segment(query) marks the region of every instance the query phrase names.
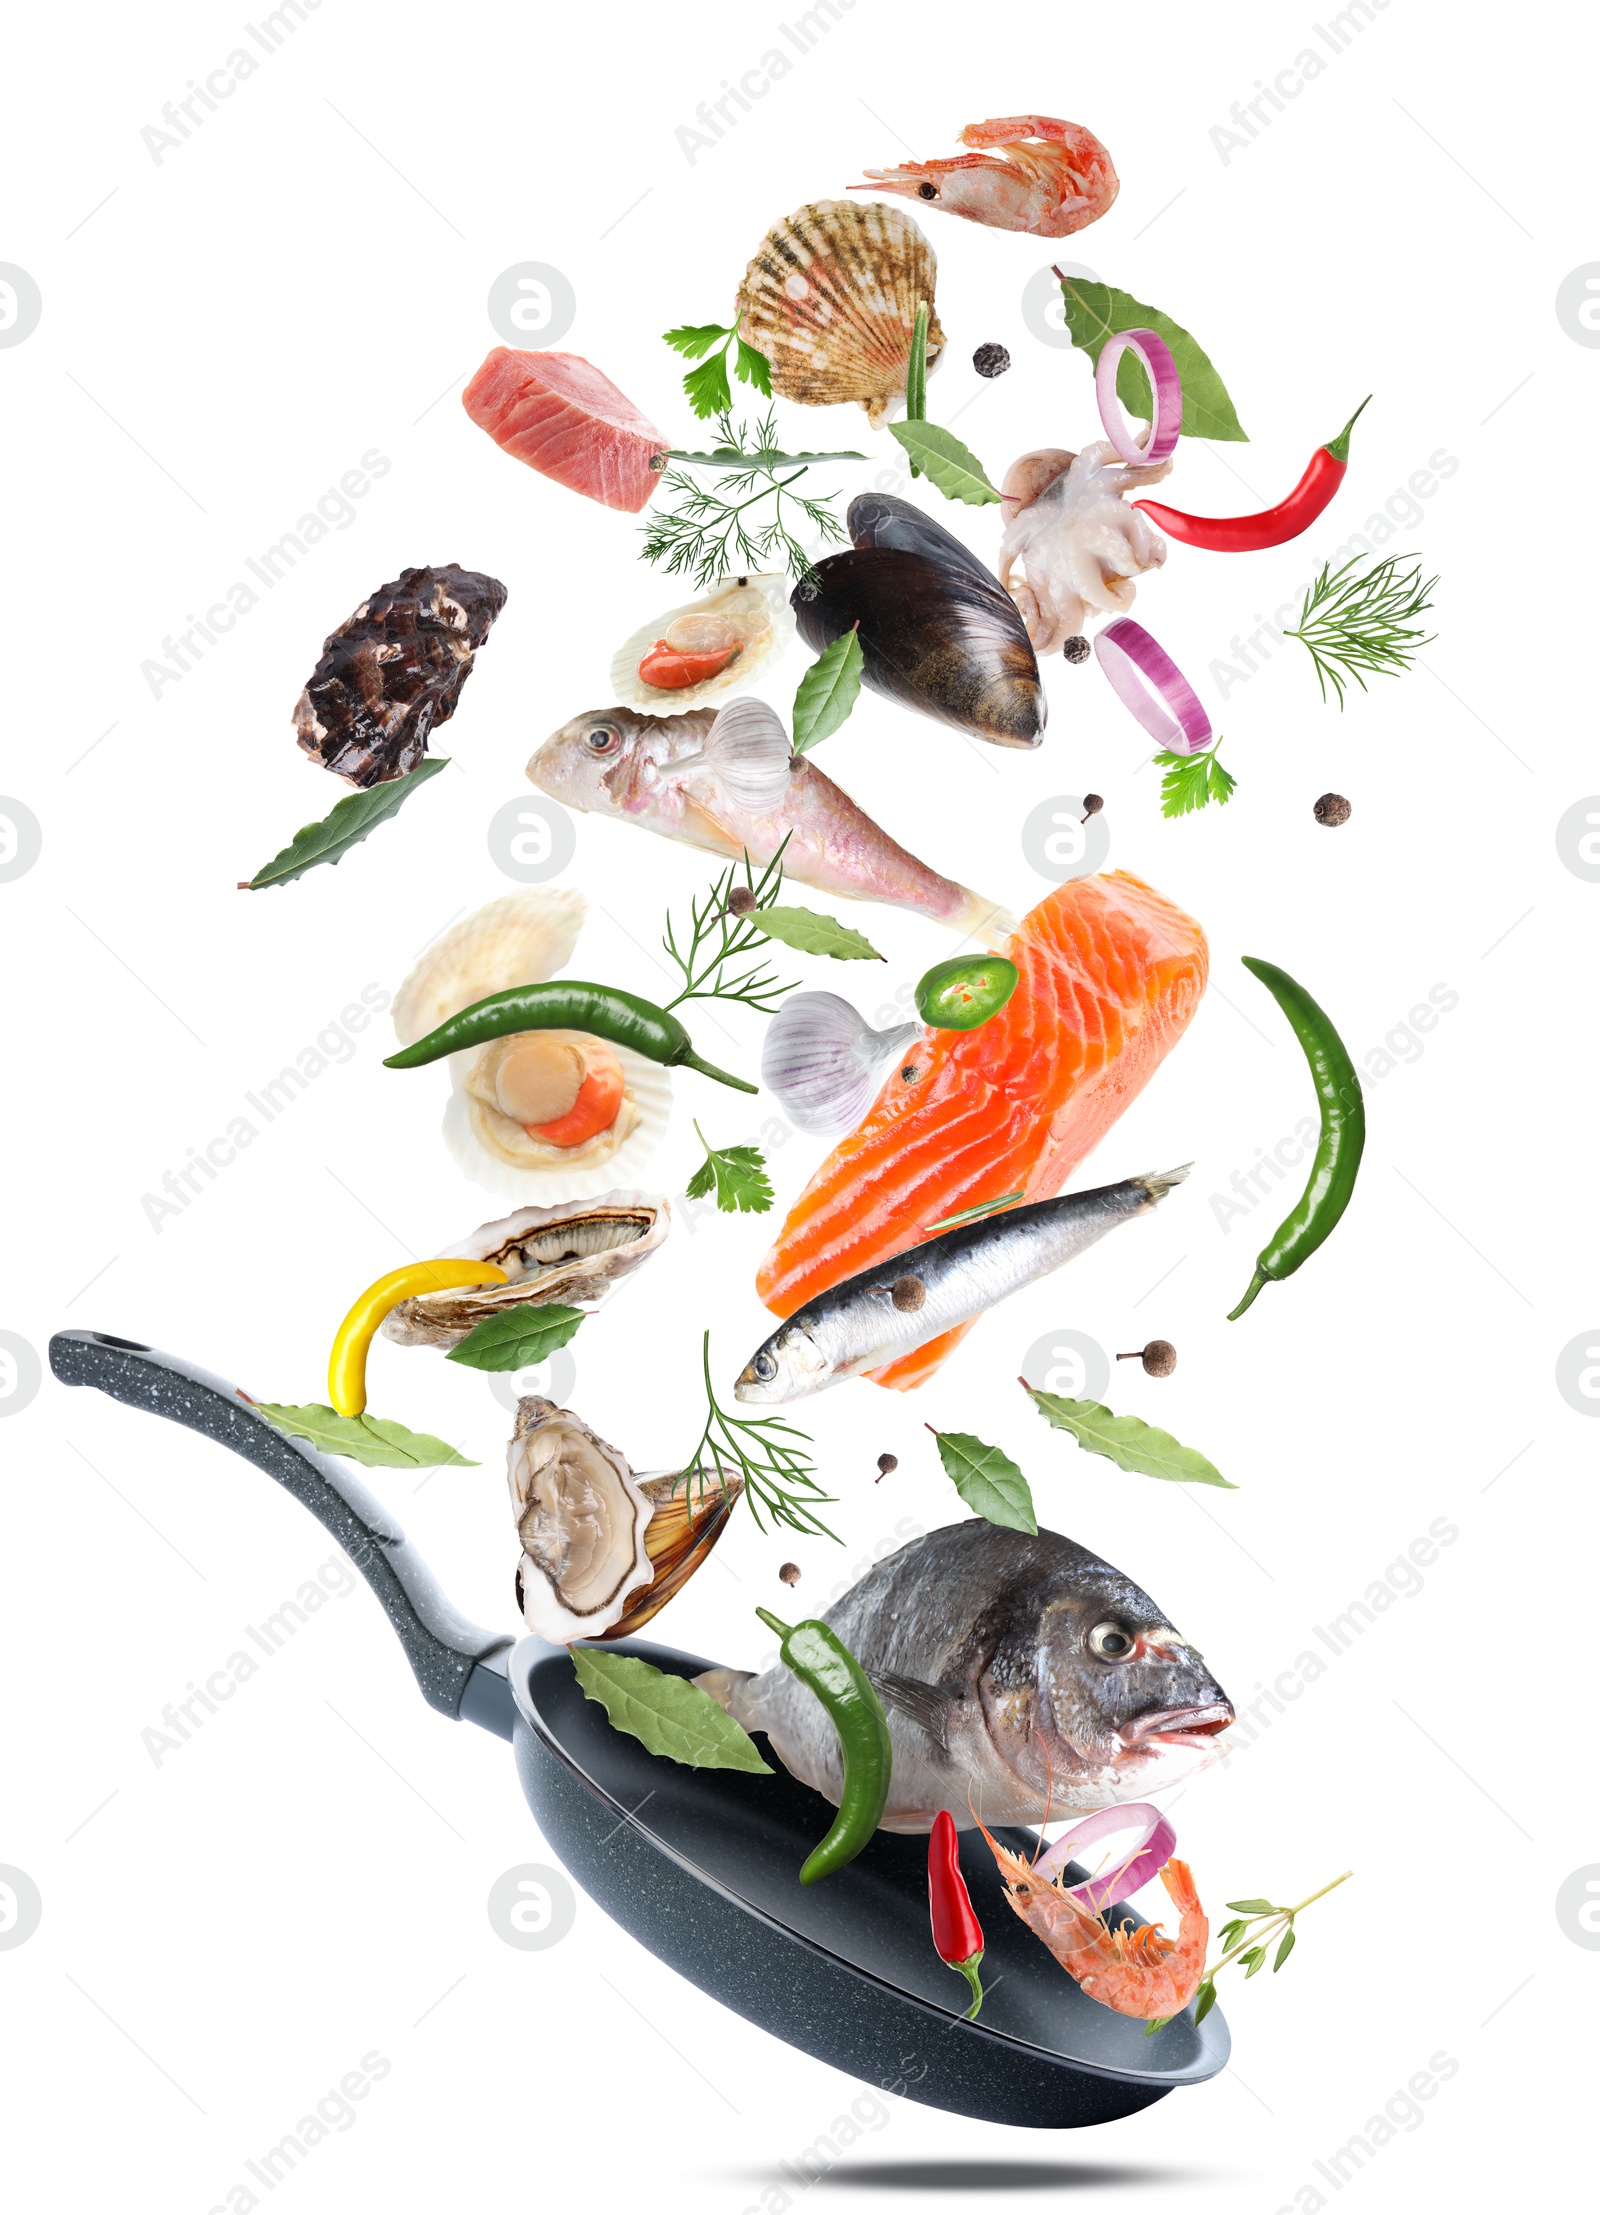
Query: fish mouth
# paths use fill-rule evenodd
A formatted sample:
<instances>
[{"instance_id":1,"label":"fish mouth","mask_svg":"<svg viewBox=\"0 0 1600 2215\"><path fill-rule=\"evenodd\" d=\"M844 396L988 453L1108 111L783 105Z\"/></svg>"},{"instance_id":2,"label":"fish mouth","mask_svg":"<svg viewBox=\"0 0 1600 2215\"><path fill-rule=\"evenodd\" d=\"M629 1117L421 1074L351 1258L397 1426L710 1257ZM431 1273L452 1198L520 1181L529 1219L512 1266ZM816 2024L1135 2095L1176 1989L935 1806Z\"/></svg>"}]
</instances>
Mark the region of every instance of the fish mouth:
<instances>
[{"instance_id":1,"label":"fish mouth","mask_svg":"<svg viewBox=\"0 0 1600 2215\"><path fill-rule=\"evenodd\" d=\"M1138 1718L1120 1733L1126 1747L1141 1746L1151 1743L1184 1744L1199 1738L1217 1735L1226 1730L1236 1719L1232 1705L1225 1702L1171 1708Z\"/></svg>"}]
</instances>

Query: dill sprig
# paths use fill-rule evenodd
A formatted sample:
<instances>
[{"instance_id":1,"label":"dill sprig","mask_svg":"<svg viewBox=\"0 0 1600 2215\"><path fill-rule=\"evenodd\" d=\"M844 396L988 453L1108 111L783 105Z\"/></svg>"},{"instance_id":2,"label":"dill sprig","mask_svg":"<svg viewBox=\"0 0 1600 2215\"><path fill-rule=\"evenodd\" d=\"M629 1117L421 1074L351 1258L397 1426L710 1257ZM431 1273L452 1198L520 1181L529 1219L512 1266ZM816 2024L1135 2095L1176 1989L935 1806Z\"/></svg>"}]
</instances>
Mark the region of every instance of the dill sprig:
<instances>
[{"instance_id":1,"label":"dill sprig","mask_svg":"<svg viewBox=\"0 0 1600 2215\"><path fill-rule=\"evenodd\" d=\"M793 983L782 983L764 959L771 941L750 925L749 915L776 902L783 883L782 859L788 837L757 878L746 851L743 861L743 891L749 895L749 904L730 905L741 865L736 862L714 881L703 901L691 901L687 946L680 949L669 912L662 944L683 977L683 988L665 1005L669 1010L696 998L734 1001L766 1014L774 1013L782 995L797 988ZM745 970L728 975L728 965L758 954L762 957Z\"/></svg>"},{"instance_id":2,"label":"dill sprig","mask_svg":"<svg viewBox=\"0 0 1600 2215\"><path fill-rule=\"evenodd\" d=\"M1298 626L1285 634L1303 642L1311 653L1324 701L1331 689L1343 709L1346 682L1351 678L1365 691L1367 672L1402 674L1432 635L1410 626L1432 604L1428 596L1439 581L1437 576L1422 582L1420 559L1402 570L1399 556L1389 556L1361 574L1350 575L1360 557L1353 557L1334 572L1326 562L1304 595Z\"/></svg>"},{"instance_id":3,"label":"dill sprig","mask_svg":"<svg viewBox=\"0 0 1600 2215\"><path fill-rule=\"evenodd\" d=\"M796 510L824 542L843 542L845 529L829 503L832 493L811 499L792 490L808 470L804 463L781 475L787 464L777 448L776 412L770 409L751 434L745 423L735 429L730 409L716 416L719 441L736 464L707 487L680 469L666 472L662 492L678 496L678 506L654 511L646 527L643 558L664 565L670 574L690 573L697 589L705 589L727 575L758 569L778 556L797 581L811 574L812 559L791 528ZM771 499L771 512L759 518L752 513Z\"/></svg>"},{"instance_id":4,"label":"dill sprig","mask_svg":"<svg viewBox=\"0 0 1600 2215\"><path fill-rule=\"evenodd\" d=\"M815 1516L811 1503L832 1504L818 1484L808 1451L812 1444L809 1435L777 1417L745 1419L730 1416L719 1406L711 1379L708 1329L703 1335L702 1362L707 1408L705 1427L684 1472L691 1478L724 1486L729 1462L744 1476L747 1498L759 1529L768 1529L764 1516L803 1535L837 1536Z\"/></svg>"}]
</instances>

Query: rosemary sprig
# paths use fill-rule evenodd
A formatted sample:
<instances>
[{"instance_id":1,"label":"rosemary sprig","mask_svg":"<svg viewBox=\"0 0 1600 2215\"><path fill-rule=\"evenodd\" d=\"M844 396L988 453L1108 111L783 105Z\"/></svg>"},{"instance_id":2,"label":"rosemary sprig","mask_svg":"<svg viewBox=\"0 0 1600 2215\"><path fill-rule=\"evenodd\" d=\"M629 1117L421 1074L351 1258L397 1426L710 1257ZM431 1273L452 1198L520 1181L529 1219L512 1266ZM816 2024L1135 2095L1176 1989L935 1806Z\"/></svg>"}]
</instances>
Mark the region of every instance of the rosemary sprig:
<instances>
[{"instance_id":1,"label":"rosemary sprig","mask_svg":"<svg viewBox=\"0 0 1600 2215\"><path fill-rule=\"evenodd\" d=\"M1283 1967L1296 1942L1295 1917L1352 1877L1348 1870L1291 1908L1277 1907L1262 1898L1227 1902L1239 1915L1218 1933L1223 1954L1205 1971L1197 1988L1194 2020L1197 2025L1216 2003L1215 1980L1222 1970L1237 1961L1244 1964L1246 1981L1264 1966L1275 1939L1277 1943L1272 1965L1274 1974ZM1157 2018L1147 2022L1145 2036L1153 2035L1172 2018Z\"/></svg>"},{"instance_id":2,"label":"rosemary sprig","mask_svg":"<svg viewBox=\"0 0 1600 2215\"><path fill-rule=\"evenodd\" d=\"M722 1485L725 1481L725 1462L733 1465L744 1476L747 1498L759 1529L767 1530L763 1516L802 1535L837 1537L814 1513L811 1503L830 1504L831 1496L822 1494L809 1458L810 1436L777 1417L746 1419L726 1415L717 1401L711 1379L708 1329L703 1336L702 1360L707 1416L702 1434L684 1471L703 1486L708 1479Z\"/></svg>"},{"instance_id":3,"label":"rosemary sprig","mask_svg":"<svg viewBox=\"0 0 1600 2215\"><path fill-rule=\"evenodd\" d=\"M1346 683L1352 678L1365 691L1366 672L1402 674L1432 637L1411 625L1432 604L1428 596L1439 581L1437 576L1422 582L1420 559L1402 570L1400 556L1387 557L1360 574L1351 575L1360 557L1353 557L1335 571L1326 562L1304 595L1298 626L1285 634L1304 643L1312 657L1324 701L1331 689L1343 709Z\"/></svg>"},{"instance_id":4,"label":"rosemary sprig","mask_svg":"<svg viewBox=\"0 0 1600 2215\"><path fill-rule=\"evenodd\" d=\"M770 409L751 434L743 423L736 430L729 409L717 415L718 437L734 465L708 489L681 470L669 470L664 477L664 490L678 496L678 506L655 511L646 527L642 558L665 566L670 574L691 573L696 588L703 589L740 570L757 570L777 556L797 581L811 574L812 560L792 529L796 510L824 542L843 542L845 529L829 503L835 494L809 498L793 490L810 465L800 464L785 476L777 447L776 411ZM759 521L750 513L771 499L771 513Z\"/></svg>"},{"instance_id":5,"label":"rosemary sprig","mask_svg":"<svg viewBox=\"0 0 1600 2215\"><path fill-rule=\"evenodd\" d=\"M776 903L783 884L782 858L787 838L757 878L746 851L743 861L743 886L736 886L741 864L732 864L712 885L703 900L691 902L687 946L680 948L669 912L662 944L683 978L683 988L665 1004L669 1010L693 999L719 999L737 1002L765 1014L775 1013L777 1001L796 985L782 982L763 958L771 942L750 924L749 916ZM750 967L730 975L727 967L755 953L762 957ZM735 904L736 889L744 896Z\"/></svg>"}]
</instances>

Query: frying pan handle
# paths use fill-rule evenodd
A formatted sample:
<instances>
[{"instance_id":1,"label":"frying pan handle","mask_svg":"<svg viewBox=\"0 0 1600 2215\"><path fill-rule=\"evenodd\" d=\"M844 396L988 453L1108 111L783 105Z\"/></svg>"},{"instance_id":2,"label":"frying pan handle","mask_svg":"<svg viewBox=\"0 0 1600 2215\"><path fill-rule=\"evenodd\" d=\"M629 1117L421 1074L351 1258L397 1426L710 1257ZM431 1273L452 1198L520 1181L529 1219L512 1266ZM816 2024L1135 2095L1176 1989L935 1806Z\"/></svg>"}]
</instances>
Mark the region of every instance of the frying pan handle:
<instances>
[{"instance_id":1,"label":"frying pan handle","mask_svg":"<svg viewBox=\"0 0 1600 2215\"><path fill-rule=\"evenodd\" d=\"M56 1378L69 1386L93 1386L120 1401L172 1420L222 1444L273 1478L306 1507L337 1542L371 1587L401 1642L426 1701L446 1716L471 1719L509 1739L512 1709L504 1667L512 1637L473 1625L456 1612L389 1512L338 1457L329 1457L275 1429L236 1387L182 1360L141 1344L87 1329L59 1331L50 1341L49 1359Z\"/></svg>"}]
</instances>

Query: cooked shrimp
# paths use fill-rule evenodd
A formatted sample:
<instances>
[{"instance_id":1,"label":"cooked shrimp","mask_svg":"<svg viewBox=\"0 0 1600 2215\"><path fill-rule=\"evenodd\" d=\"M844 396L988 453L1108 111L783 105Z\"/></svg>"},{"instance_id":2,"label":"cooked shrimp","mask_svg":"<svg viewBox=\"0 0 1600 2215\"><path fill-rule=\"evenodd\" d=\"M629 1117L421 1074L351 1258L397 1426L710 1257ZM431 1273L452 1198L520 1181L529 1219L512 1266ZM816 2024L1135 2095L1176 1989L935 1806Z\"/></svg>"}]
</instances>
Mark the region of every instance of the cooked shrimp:
<instances>
[{"instance_id":1,"label":"cooked shrimp","mask_svg":"<svg viewBox=\"0 0 1600 2215\"><path fill-rule=\"evenodd\" d=\"M965 146L1004 149L999 155L976 153L866 172L872 184L852 187L855 191L878 189L920 201L972 221L1047 238L1061 238L1081 230L1107 211L1118 193L1119 181L1107 150L1091 132L1075 124L1046 116L1000 118L966 127L960 135Z\"/></svg>"},{"instance_id":2,"label":"cooked shrimp","mask_svg":"<svg viewBox=\"0 0 1600 2215\"><path fill-rule=\"evenodd\" d=\"M1006 1882L1008 1903L1089 1996L1121 2014L1144 2020L1169 2018L1180 2012L1194 1996L1204 1969L1210 1929L1187 1864L1173 1858L1160 1871L1162 1882L1180 1917L1178 1938L1170 1939L1156 1925L1111 1927L1078 1901L1058 1882L1045 1880L1023 1859L1003 1848L980 1822L980 1826Z\"/></svg>"}]
</instances>

